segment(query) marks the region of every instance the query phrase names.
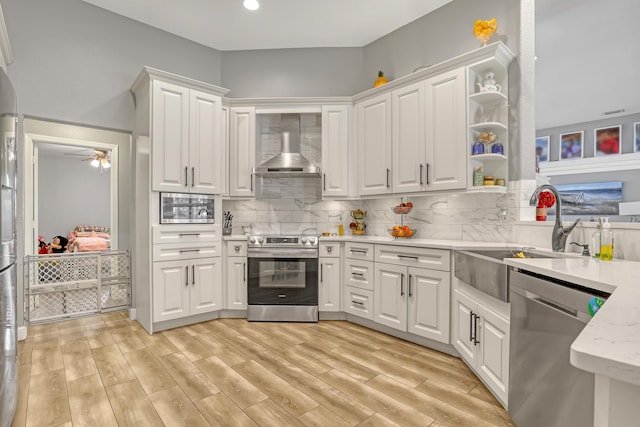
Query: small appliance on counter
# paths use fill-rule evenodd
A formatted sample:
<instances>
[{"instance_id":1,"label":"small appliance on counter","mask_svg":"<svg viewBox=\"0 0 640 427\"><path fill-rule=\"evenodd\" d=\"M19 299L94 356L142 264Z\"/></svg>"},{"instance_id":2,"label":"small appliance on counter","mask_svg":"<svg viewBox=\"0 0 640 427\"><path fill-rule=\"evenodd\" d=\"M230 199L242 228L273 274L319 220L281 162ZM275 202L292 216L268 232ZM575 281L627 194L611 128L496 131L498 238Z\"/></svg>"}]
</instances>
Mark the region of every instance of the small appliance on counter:
<instances>
[{"instance_id":1,"label":"small appliance on counter","mask_svg":"<svg viewBox=\"0 0 640 427\"><path fill-rule=\"evenodd\" d=\"M214 195L204 194L176 193L160 193L160 224L215 224Z\"/></svg>"}]
</instances>

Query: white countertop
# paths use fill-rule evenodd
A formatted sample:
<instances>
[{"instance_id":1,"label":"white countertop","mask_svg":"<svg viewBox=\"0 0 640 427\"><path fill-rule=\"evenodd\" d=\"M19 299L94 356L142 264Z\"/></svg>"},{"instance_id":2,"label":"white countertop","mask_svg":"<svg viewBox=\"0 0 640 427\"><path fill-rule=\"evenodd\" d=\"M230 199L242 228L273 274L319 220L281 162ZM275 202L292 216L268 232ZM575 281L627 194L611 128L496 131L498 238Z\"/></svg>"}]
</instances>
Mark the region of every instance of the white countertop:
<instances>
[{"instance_id":1,"label":"white countertop","mask_svg":"<svg viewBox=\"0 0 640 427\"><path fill-rule=\"evenodd\" d=\"M589 372L613 378L640 386L640 262L620 260L615 260L608 262L585 257L566 259L506 259L506 264L537 273L553 277L612 294L572 344L570 356L572 365Z\"/></svg>"}]
</instances>

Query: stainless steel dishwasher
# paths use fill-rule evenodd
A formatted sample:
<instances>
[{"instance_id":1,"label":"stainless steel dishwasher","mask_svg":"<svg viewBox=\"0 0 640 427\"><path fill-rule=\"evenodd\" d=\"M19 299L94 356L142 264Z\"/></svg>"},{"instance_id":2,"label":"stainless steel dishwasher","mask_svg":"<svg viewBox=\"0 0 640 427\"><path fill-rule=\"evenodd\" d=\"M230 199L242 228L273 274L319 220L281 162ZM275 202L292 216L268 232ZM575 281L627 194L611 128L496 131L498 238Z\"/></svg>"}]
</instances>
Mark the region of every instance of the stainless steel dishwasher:
<instances>
[{"instance_id":1,"label":"stainless steel dishwasher","mask_svg":"<svg viewBox=\"0 0 640 427\"><path fill-rule=\"evenodd\" d=\"M570 346L590 318L589 305L600 299L604 301L610 294L592 290L567 282L510 267L509 271L510 301L510 367L508 412L518 427L578 427L593 426L594 374L574 368L570 363Z\"/></svg>"}]
</instances>

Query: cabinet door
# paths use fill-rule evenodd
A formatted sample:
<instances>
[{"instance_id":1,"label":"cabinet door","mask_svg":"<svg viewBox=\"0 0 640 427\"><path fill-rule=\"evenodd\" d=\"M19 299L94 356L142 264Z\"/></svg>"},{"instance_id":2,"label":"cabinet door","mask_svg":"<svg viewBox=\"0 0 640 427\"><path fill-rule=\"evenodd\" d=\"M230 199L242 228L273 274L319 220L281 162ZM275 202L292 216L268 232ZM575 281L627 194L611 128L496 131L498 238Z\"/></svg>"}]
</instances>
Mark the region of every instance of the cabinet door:
<instances>
[{"instance_id":1,"label":"cabinet door","mask_svg":"<svg viewBox=\"0 0 640 427\"><path fill-rule=\"evenodd\" d=\"M173 84L159 81L153 81L152 124L152 189L156 191L168 191L183 192L188 191L189 155L189 90Z\"/></svg>"},{"instance_id":2,"label":"cabinet door","mask_svg":"<svg viewBox=\"0 0 640 427\"><path fill-rule=\"evenodd\" d=\"M509 374L509 359L510 325L508 321L482 305L478 303L479 326L478 330L479 342L478 349L477 372L487 385L503 402L507 402Z\"/></svg>"},{"instance_id":3,"label":"cabinet door","mask_svg":"<svg viewBox=\"0 0 640 427\"><path fill-rule=\"evenodd\" d=\"M472 314L476 309L477 303L467 296L456 289L453 293L454 304L453 305L453 326L452 341L454 346L468 365L475 369L476 363L476 347L474 344L472 336L473 328L473 322Z\"/></svg>"},{"instance_id":4,"label":"cabinet door","mask_svg":"<svg viewBox=\"0 0 640 427\"><path fill-rule=\"evenodd\" d=\"M356 106L357 114L357 122L359 185L360 195L366 195L385 194L391 192L391 93L386 93L361 102Z\"/></svg>"},{"instance_id":5,"label":"cabinet door","mask_svg":"<svg viewBox=\"0 0 640 427\"><path fill-rule=\"evenodd\" d=\"M450 272L409 267L408 272L408 331L427 338L448 344L449 340L450 288Z\"/></svg>"},{"instance_id":6,"label":"cabinet door","mask_svg":"<svg viewBox=\"0 0 640 427\"><path fill-rule=\"evenodd\" d=\"M245 257L227 257L227 276L226 280L227 286L227 309L238 310L247 310L247 270L246 272L247 260Z\"/></svg>"},{"instance_id":7,"label":"cabinet door","mask_svg":"<svg viewBox=\"0 0 640 427\"><path fill-rule=\"evenodd\" d=\"M467 171L466 162L467 155L466 144L466 110L465 69L461 68L436 76L426 81L426 115L427 121L426 130L428 173L426 177L427 190L442 190L466 188L466 175Z\"/></svg>"},{"instance_id":8,"label":"cabinet door","mask_svg":"<svg viewBox=\"0 0 640 427\"><path fill-rule=\"evenodd\" d=\"M407 267L381 263L375 263L374 300L374 321L391 327L399 330L406 331L407 325L407 287L406 278Z\"/></svg>"},{"instance_id":9,"label":"cabinet door","mask_svg":"<svg viewBox=\"0 0 640 427\"><path fill-rule=\"evenodd\" d=\"M349 106L322 106L322 173L323 196L348 196L348 178L349 110Z\"/></svg>"},{"instance_id":10,"label":"cabinet door","mask_svg":"<svg viewBox=\"0 0 640 427\"><path fill-rule=\"evenodd\" d=\"M189 161L190 165L189 176L189 190L196 193L221 194L222 190L221 165L223 161L221 139L222 135L221 122L221 97L194 90L190 90L190 148Z\"/></svg>"},{"instance_id":11,"label":"cabinet door","mask_svg":"<svg viewBox=\"0 0 640 427\"><path fill-rule=\"evenodd\" d=\"M426 173L425 105L424 94L426 89L423 81L392 91L392 124L393 136L392 140L393 180L393 193L417 192L424 189L424 173Z\"/></svg>"},{"instance_id":12,"label":"cabinet door","mask_svg":"<svg viewBox=\"0 0 640 427\"><path fill-rule=\"evenodd\" d=\"M222 160L220 163L221 167L222 193L224 195L228 195L229 189L228 164L229 166L229 107L224 105L221 109L221 124L222 136L221 142L222 152L221 156Z\"/></svg>"},{"instance_id":13,"label":"cabinet door","mask_svg":"<svg viewBox=\"0 0 640 427\"><path fill-rule=\"evenodd\" d=\"M340 311L340 258L320 258L319 297L319 311Z\"/></svg>"},{"instance_id":14,"label":"cabinet door","mask_svg":"<svg viewBox=\"0 0 640 427\"><path fill-rule=\"evenodd\" d=\"M253 170L255 162L255 133L256 119L254 107L235 107L230 109L229 176L229 196L254 196L254 181Z\"/></svg>"},{"instance_id":15,"label":"cabinet door","mask_svg":"<svg viewBox=\"0 0 640 427\"><path fill-rule=\"evenodd\" d=\"M166 261L162 262L153 262L153 321L158 322L185 317L189 315L189 299L190 285L188 281L189 271L189 265L188 261Z\"/></svg>"},{"instance_id":16,"label":"cabinet door","mask_svg":"<svg viewBox=\"0 0 640 427\"><path fill-rule=\"evenodd\" d=\"M191 260L189 268L190 305L190 314L192 315L216 311L222 309L222 278L221 257L214 258Z\"/></svg>"}]
</instances>

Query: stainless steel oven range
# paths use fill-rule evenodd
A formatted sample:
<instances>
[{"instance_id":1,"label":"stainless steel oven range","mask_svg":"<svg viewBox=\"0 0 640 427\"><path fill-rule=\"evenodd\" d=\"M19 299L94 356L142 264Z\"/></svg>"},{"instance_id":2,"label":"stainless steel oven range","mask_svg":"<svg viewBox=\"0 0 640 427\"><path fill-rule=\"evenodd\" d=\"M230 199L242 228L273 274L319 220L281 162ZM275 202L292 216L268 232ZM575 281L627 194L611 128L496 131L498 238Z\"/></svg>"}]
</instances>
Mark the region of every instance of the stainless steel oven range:
<instances>
[{"instance_id":1,"label":"stainless steel oven range","mask_svg":"<svg viewBox=\"0 0 640 427\"><path fill-rule=\"evenodd\" d=\"M249 236L248 241L248 310L247 317L249 321L275 321L318 322L318 236Z\"/></svg>"}]
</instances>

